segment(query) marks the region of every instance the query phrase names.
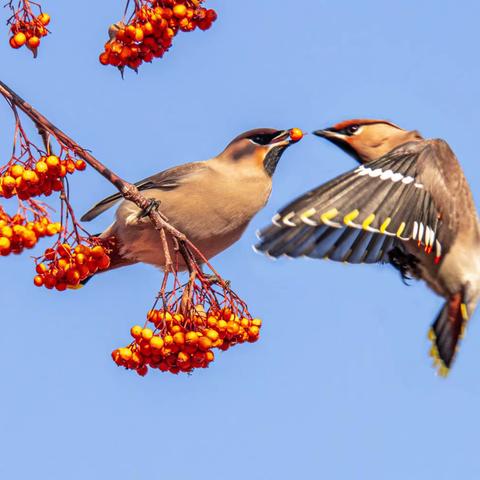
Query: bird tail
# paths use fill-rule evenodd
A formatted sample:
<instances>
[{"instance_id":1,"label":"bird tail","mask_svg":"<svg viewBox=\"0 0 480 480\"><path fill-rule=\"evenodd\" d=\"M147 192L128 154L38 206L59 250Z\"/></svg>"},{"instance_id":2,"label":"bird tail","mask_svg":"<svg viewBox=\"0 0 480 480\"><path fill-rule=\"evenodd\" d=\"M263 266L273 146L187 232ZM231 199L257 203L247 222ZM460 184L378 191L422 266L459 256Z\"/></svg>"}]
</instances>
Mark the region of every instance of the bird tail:
<instances>
[{"instance_id":1,"label":"bird tail","mask_svg":"<svg viewBox=\"0 0 480 480\"><path fill-rule=\"evenodd\" d=\"M467 322L469 318L469 314L464 294L460 292L451 296L440 311L429 332L429 338L432 343L430 354L434 360L434 364L437 369L440 376L447 376L459 349L459 344L464 335Z\"/></svg>"}]
</instances>

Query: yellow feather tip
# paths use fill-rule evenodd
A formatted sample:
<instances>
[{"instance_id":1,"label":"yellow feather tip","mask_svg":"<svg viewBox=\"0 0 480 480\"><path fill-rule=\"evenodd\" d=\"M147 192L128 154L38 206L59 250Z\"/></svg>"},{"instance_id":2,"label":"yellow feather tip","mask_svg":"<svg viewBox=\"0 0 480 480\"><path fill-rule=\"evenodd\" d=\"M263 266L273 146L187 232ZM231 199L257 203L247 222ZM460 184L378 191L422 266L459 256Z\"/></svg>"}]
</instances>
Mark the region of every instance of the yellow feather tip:
<instances>
[{"instance_id":1,"label":"yellow feather tip","mask_svg":"<svg viewBox=\"0 0 480 480\"><path fill-rule=\"evenodd\" d=\"M435 343L437 337L431 328L428 333L428 338L432 343L429 353L433 360L433 366L436 370L439 377L446 378L449 373L449 366L448 368L440 357L438 349Z\"/></svg>"}]
</instances>

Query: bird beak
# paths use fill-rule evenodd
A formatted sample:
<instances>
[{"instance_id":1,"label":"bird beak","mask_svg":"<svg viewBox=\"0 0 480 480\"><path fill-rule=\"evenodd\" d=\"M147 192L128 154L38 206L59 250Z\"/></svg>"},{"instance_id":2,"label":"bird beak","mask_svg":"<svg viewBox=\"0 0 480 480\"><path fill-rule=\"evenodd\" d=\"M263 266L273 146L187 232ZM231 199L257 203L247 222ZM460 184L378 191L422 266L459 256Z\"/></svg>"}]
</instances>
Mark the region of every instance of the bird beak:
<instances>
[{"instance_id":1,"label":"bird beak","mask_svg":"<svg viewBox=\"0 0 480 480\"><path fill-rule=\"evenodd\" d=\"M354 158L355 160L360 161L360 159L357 153L353 147L348 143L347 139L348 137L340 133L334 131L333 129L328 128L314 131L313 134L319 137L325 138L334 144L341 149L346 153Z\"/></svg>"},{"instance_id":2,"label":"bird beak","mask_svg":"<svg viewBox=\"0 0 480 480\"><path fill-rule=\"evenodd\" d=\"M321 129L313 132L312 133L317 136L328 139L332 141L334 140L332 139L342 139L343 135L336 132L331 129Z\"/></svg>"},{"instance_id":3,"label":"bird beak","mask_svg":"<svg viewBox=\"0 0 480 480\"><path fill-rule=\"evenodd\" d=\"M274 137L269 145L272 146L284 145L288 145L291 143L290 134L290 130L284 130L279 133L276 137Z\"/></svg>"},{"instance_id":4,"label":"bird beak","mask_svg":"<svg viewBox=\"0 0 480 480\"><path fill-rule=\"evenodd\" d=\"M269 146L274 147L279 146L283 146L287 147L297 142L303 137L304 133L297 128L295 129L290 129L281 131L270 143Z\"/></svg>"}]
</instances>

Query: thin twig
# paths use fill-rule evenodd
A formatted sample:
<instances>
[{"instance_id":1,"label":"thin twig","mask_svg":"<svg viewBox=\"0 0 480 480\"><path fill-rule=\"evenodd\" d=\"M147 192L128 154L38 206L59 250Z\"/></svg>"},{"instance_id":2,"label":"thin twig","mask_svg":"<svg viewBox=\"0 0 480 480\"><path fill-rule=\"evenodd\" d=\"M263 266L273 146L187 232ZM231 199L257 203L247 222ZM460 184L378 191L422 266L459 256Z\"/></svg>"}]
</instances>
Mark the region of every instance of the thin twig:
<instances>
[{"instance_id":1,"label":"thin twig","mask_svg":"<svg viewBox=\"0 0 480 480\"><path fill-rule=\"evenodd\" d=\"M155 209L148 209L150 202L146 197L141 194L135 185L125 181L105 166L86 150L79 145L72 139L54 125L45 117L36 110L0 80L0 94L17 107L35 123L39 127L59 140L115 186L126 200L130 201L143 210L149 210L148 214L155 228L161 232L163 229L181 242L191 245L184 234L179 231L166 221L164 216L160 212Z\"/></svg>"}]
</instances>

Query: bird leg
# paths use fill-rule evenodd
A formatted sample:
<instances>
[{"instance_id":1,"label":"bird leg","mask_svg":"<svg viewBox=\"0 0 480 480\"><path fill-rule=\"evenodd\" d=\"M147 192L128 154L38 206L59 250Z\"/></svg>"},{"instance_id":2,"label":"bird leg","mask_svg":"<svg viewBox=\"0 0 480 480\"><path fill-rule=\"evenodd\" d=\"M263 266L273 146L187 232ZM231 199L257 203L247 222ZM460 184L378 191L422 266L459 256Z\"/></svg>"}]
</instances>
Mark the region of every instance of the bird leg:
<instances>
[{"instance_id":1,"label":"bird leg","mask_svg":"<svg viewBox=\"0 0 480 480\"><path fill-rule=\"evenodd\" d=\"M419 260L415 256L403 251L400 247L396 247L387 253L389 257L389 262L394 268L398 270L401 276L402 280L405 285L409 285L408 281L420 277L420 273L418 267Z\"/></svg>"}]
</instances>

